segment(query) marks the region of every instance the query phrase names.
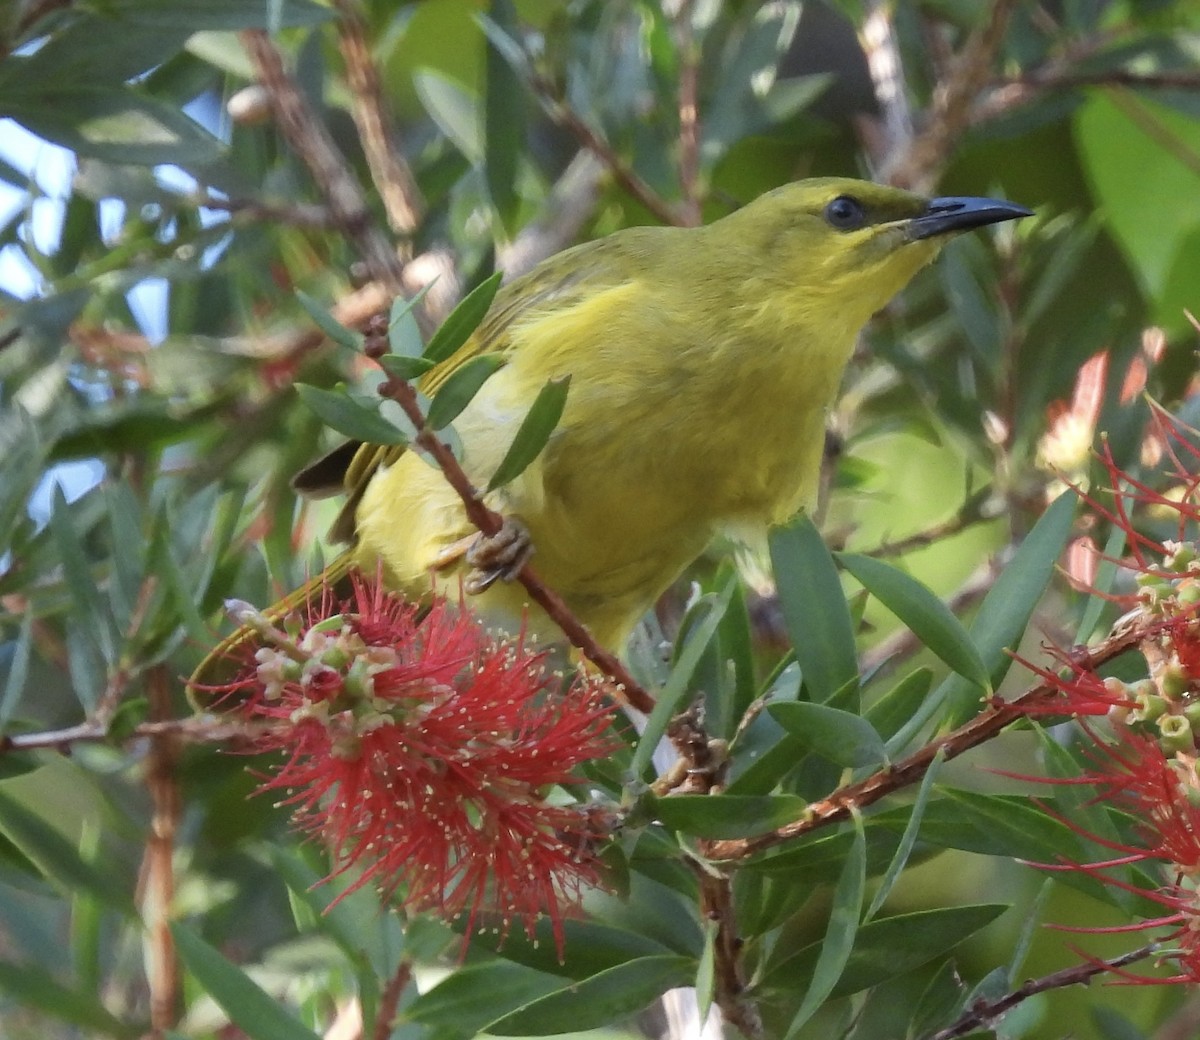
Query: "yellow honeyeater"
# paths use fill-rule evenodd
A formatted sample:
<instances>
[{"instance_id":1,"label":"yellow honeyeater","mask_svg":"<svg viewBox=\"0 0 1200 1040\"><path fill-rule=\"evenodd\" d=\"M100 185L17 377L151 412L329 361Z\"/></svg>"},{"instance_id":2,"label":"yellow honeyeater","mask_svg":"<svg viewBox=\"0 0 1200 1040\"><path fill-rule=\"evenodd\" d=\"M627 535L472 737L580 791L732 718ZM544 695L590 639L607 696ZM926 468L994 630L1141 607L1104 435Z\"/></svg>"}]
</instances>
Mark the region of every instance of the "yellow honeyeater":
<instances>
[{"instance_id":1,"label":"yellow honeyeater","mask_svg":"<svg viewBox=\"0 0 1200 1040\"><path fill-rule=\"evenodd\" d=\"M486 486L538 392L552 378L571 376L563 417L542 454L519 478L488 497L489 505L527 528L537 574L557 591L602 644L618 650L644 612L719 531L750 537L814 504L827 416L859 329L957 232L1029 215L1025 208L989 198L934 198L850 179L821 178L784 185L707 227L635 227L561 252L501 289L482 325L459 352L424 378L427 394L468 357L495 351L504 362L455 422L464 468L477 486ZM433 579L454 594L469 565L459 551L476 533L442 473L408 450L365 445L343 455L348 506L336 530L352 545L330 568L336 578L353 566L371 575L379 568L390 585L417 598L428 594ZM488 617L517 624L527 603L519 582L496 582L473 601ZM550 623L531 613L534 630ZM298 487L321 490L302 476Z\"/></svg>"}]
</instances>

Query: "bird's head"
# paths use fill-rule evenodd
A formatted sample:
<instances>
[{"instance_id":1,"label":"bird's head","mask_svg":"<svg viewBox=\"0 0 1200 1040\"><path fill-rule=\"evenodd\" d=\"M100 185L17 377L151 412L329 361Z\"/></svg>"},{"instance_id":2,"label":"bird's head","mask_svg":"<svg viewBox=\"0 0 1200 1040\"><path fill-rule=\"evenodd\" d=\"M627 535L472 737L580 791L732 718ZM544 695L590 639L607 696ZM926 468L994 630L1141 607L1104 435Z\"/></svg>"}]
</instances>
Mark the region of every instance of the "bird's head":
<instances>
[{"instance_id":1,"label":"bird's head","mask_svg":"<svg viewBox=\"0 0 1200 1040\"><path fill-rule=\"evenodd\" d=\"M772 295L814 318L825 320L837 315L855 330L884 305L927 263L954 234L984 225L1032 215L1028 209L1002 200L972 197L927 198L903 190L846 178L818 178L795 182L769 192L712 227L725 226L730 238L762 259L755 266L774 287Z\"/></svg>"}]
</instances>

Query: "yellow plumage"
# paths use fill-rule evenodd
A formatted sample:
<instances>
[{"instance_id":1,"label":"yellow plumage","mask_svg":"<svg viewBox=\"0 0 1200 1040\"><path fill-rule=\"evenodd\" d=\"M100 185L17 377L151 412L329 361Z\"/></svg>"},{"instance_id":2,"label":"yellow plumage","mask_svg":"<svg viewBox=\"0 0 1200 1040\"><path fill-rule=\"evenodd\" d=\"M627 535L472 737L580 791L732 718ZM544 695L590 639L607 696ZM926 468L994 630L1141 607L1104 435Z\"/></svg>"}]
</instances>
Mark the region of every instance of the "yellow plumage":
<instances>
[{"instance_id":1,"label":"yellow plumage","mask_svg":"<svg viewBox=\"0 0 1200 1040\"><path fill-rule=\"evenodd\" d=\"M422 389L431 394L450 371L474 354L498 351L506 361L454 423L464 449L463 466L478 486L486 485L538 391L551 377L572 376L564 415L543 454L522 476L489 498L490 506L528 526L538 571L607 647L619 648L641 615L719 531L760 532L813 504L827 415L858 331L937 251L948 233L1025 214L1019 207L983 199L928 200L905 192L847 179L818 179L785 186L705 228L634 228L564 251L501 290L482 326L455 356L427 376ZM415 597L426 595L437 555L474 534L457 497L436 470L408 451L363 446L347 470L348 509L337 528L354 542L334 569L382 567L388 582ZM515 624L526 605L520 584L500 582L475 600L486 615ZM456 590L460 564L436 574L442 586Z\"/></svg>"}]
</instances>

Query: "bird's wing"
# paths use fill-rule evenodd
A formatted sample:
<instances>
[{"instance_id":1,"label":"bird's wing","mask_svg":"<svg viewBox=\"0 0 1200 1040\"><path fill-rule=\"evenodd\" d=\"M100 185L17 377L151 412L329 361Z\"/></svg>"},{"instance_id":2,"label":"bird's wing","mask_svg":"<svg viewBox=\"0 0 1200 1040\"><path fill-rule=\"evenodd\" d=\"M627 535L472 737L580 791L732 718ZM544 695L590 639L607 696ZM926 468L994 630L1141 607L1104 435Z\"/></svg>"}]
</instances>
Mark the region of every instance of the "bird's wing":
<instances>
[{"instance_id":1,"label":"bird's wing","mask_svg":"<svg viewBox=\"0 0 1200 1040\"><path fill-rule=\"evenodd\" d=\"M455 353L424 375L418 385L423 393L432 397L454 371L471 358L488 352L507 356L520 345L512 330L524 321L572 305L588 295L626 281L620 248L614 249L611 237L577 246L541 264L530 273L502 288L481 325ZM353 542L357 508L368 484L380 469L394 464L406 449L403 445L379 445L353 441L344 443L296 475L292 485L307 497L321 497L341 491L348 496L329 533L333 541Z\"/></svg>"}]
</instances>

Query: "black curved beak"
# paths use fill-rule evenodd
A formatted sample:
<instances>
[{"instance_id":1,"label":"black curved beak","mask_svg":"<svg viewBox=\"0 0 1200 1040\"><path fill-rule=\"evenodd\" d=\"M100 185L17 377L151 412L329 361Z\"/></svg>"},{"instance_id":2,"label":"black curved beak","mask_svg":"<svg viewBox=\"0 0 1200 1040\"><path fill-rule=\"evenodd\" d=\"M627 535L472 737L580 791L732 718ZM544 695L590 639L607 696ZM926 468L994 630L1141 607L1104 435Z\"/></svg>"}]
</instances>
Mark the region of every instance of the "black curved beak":
<instances>
[{"instance_id":1,"label":"black curved beak","mask_svg":"<svg viewBox=\"0 0 1200 1040\"><path fill-rule=\"evenodd\" d=\"M909 220L907 227L908 238L913 241L971 229L985 225L1034 215L1032 211L1024 207L1002 200L980 197L942 197L930 200L924 213Z\"/></svg>"}]
</instances>

